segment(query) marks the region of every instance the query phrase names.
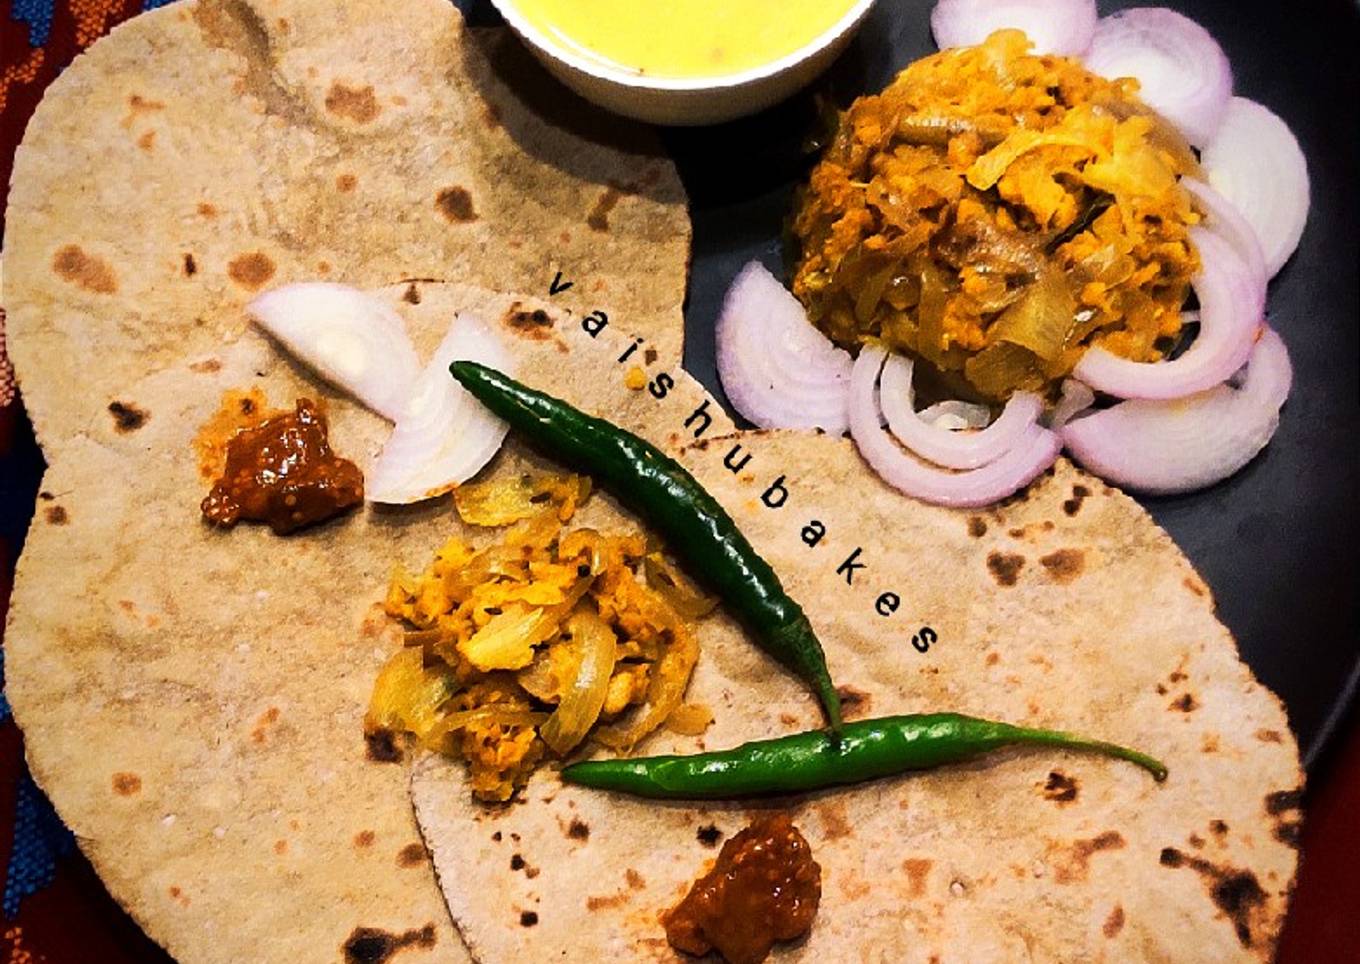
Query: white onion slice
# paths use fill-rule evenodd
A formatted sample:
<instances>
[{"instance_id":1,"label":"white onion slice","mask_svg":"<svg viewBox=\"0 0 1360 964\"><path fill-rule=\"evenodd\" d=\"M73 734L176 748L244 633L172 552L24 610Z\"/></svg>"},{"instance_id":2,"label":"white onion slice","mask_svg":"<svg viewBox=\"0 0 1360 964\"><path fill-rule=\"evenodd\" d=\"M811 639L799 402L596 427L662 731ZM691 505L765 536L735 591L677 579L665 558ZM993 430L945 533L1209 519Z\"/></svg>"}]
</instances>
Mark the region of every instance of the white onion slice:
<instances>
[{"instance_id":1,"label":"white onion slice","mask_svg":"<svg viewBox=\"0 0 1360 964\"><path fill-rule=\"evenodd\" d=\"M454 360L472 360L510 374L512 361L506 349L491 330L476 316L459 314L427 366L416 379L408 401L392 433L368 475L366 486L369 501L390 504L408 504L441 495L476 474L494 455L503 442L509 427L490 412L450 376L449 367Z\"/></svg>"},{"instance_id":2,"label":"white onion slice","mask_svg":"<svg viewBox=\"0 0 1360 964\"><path fill-rule=\"evenodd\" d=\"M979 432L954 432L927 424L914 411L913 361L899 356L888 357L881 375L881 407L891 432L910 452L941 467L956 469L974 469L991 463L1013 448L1037 421L1043 407L1041 398L1031 392L1016 392L994 422Z\"/></svg>"},{"instance_id":3,"label":"white onion slice","mask_svg":"<svg viewBox=\"0 0 1360 964\"><path fill-rule=\"evenodd\" d=\"M245 307L248 314L291 353L331 383L351 394L368 408L395 422L421 366L400 315L381 300L350 286L326 282L304 282L282 286L258 296Z\"/></svg>"},{"instance_id":4,"label":"white onion slice","mask_svg":"<svg viewBox=\"0 0 1360 964\"><path fill-rule=\"evenodd\" d=\"M1279 410L1288 394L1293 374L1284 344L1274 331L1266 327L1256 343L1240 390L1224 384L1190 398L1168 401L1128 401L1068 424L1061 433L1066 446L1079 463L1106 480L1145 493L1170 494L1197 490L1228 477L1248 463L1270 441L1279 423Z\"/></svg>"},{"instance_id":5,"label":"white onion slice","mask_svg":"<svg viewBox=\"0 0 1360 964\"><path fill-rule=\"evenodd\" d=\"M1248 360L1257 328L1261 323L1265 300L1265 287L1220 235L1197 226L1188 232L1200 255L1202 267L1192 284L1200 302L1200 331L1188 349L1175 360L1144 363L1127 360L1098 347L1086 351L1072 374L1095 390L1121 398L1167 399L1184 397L1208 389L1226 380Z\"/></svg>"},{"instance_id":6,"label":"white onion slice","mask_svg":"<svg viewBox=\"0 0 1360 964\"><path fill-rule=\"evenodd\" d=\"M1262 286L1268 281L1271 273L1267 269L1262 248L1255 231L1232 202L1204 182L1189 177L1181 179L1180 183L1194 198L1205 217L1205 226L1219 235L1230 244Z\"/></svg>"},{"instance_id":7,"label":"white onion slice","mask_svg":"<svg viewBox=\"0 0 1360 964\"><path fill-rule=\"evenodd\" d=\"M882 348L865 346L856 361L851 376L849 421L851 434L860 452L876 473L886 482L906 494L926 502L953 507L970 507L992 504L1024 487L1053 463L1061 446L1058 435L1035 425L1009 451L983 467L963 472L955 472L931 466L903 450L882 427L877 388L879 373L888 355Z\"/></svg>"},{"instance_id":8,"label":"white onion slice","mask_svg":"<svg viewBox=\"0 0 1360 964\"><path fill-rule=\"evenodd\" d=\"M1219 131L1202 152L1201 163L1210 185L1234 205L1257 235L1270 277L1277 273L1298 246L1308 214L1310 190L1306 159L1293 133L1285 122L1264 106L1245 98L1233 97Z\"/></svg>"},{"instance_id":9,"label":"white onion slice","mask_svg":"<svg viewBox=\"0 0 1360 964\"><path fill-rule=\"evenodd\" d=\"M916 414L922 421L937 428L950 430L975 429L984 429L993 421L989 406L950 399L935 403Z\"/></svg>"},{"instance_id":10,"label":"white onion slice","mask_svg":"<svg viewBox=\"0 0 1360 964\"><path fill-rule=\"evenodd\" d=\"M1194 147L1210 143L1224 117L1233 88L1231 67L1224 51L1208 31L1191 19L1168 8L1152 7L1126 10L1099 20L1084 64L1090 71L1107 78L1133 77L1139 81L1141 100L1172 122Z\"/></svg>"},{"instance_id":11,"label":"white onion slice","mask_svg":"<svg viewBox=\"0 0 1360 964\"><path fill-rule=\"evenodd\" d=\"M753 260L742 269L727 293L716 329L718 374L730 403L746 418L762 428L820 428L831 434L843 434L848 427L847 396L852 359L848 353L837 347L810 323L802 306L764 266Z\"/></svg>"},{"instance_id":12,"label":"white onion slice","mask_svg":"<svg viewBox=\"0 0 1360 964\"><path fill-rule=\"evenodd\" d=\"M1095 401L1095 395L1089 386L1073 378L1063 380L1060 390L1061 397L1047 420L1047 426L1056 432L1075 417L1093 406Z\"/></svg>"},{"instance_id":13,"label":"white onion slice","mask_svg":"<svg viewBox=\"0 0 1360 964\"><path fill-rule=\"evenodd\" d=\"M1090 46L1097 22L1096 0L939 0L931 14L931 30L940 49L980 44L994 31L1006 28L1023 30L1033 44L1032 53L1082 56Z\"/></svg>"}]
</instances>

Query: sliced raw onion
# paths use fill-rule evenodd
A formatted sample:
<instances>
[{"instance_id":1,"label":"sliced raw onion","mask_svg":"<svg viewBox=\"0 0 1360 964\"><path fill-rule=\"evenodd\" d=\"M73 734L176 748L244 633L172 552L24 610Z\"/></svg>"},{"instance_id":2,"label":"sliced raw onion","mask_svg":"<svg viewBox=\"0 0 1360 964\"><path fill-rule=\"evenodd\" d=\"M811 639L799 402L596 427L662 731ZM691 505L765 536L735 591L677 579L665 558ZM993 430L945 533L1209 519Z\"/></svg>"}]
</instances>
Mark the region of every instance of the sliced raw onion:
<instances>
[{"instance_id":1,"label":"sliced raw onion","mask_svg":"<svg viewBox=\"0 0 1360 964\"><path fill-rule=\"evenodd\" d=\"M991 409L985 405L951 399L935 403L917 414L922 421L937 428L953 430L986 428L992 421Z\"/></svg>"},{"instance_id":2,"label":"sliced raw onion","mask_svg":"<svg viewBox=\"0 0 1360 964\"><path fill-rule=\"evenodd\" d=\"M1128 401L1069 423L1061 432L1066 447L1081 464L1104 479L1140 492L1168 494L1197 490L1232 475L1251 460L1269 441L1279 424L1279 410L1288 394L1292 376L1289 358L1283 342L1273 330L1266 328L1255 346L1240 390L1224 384L1190 398L1170 401Z\"/></svg>"},{"instance_id":3,"label":"sliced raw onion","mask_svg":"<svg viewBox=\"0 0 1360 964\"><path fill-rule=\"evenodd\" d=\"M1097 391L1123 398L1167 399L1184 397L1210 388L1226 380L1245 363L1253 348L1255 332L1261 323L1265 300L1265 287L1221 236L1202 227L1191 228L1189 236L1199 251L1202 267L1192 284L1200 302L1200 329L1192 345L1176 359L1145 364L1121 358L1097 346L1087 351L1075 367L1073 375Z\"/></svg>"},{"instance_id":4,"label":"sliced raw onion","mask_svg":"<svg viewBox=\"0 0 1360 964\"><path fill-rule=\"evenodd\" d=\"M1203 181L1188 177L1181 179L1180 184L1192 195L1205 216L1205 226L1218 234L1230 244L1262 286L1268 281L1271 273L1267 269L1262 248L1255 231L1234 204Z\"/></svg>"},{"instance_id":5,"label":"sliced raw onion","mask_svg":"<svg viewBox=\"0 0 1360 964\"><path fill-rule=\"evenodd\" d=\"M939 0L931 15L932 33L940 49L981 44L993 31L1009 28L1023 30L1032 43L1034 53L1081 57L1090 46L1097 22L1095 0Z\"/></svg>"},{"instance_id":6,"label":"sliced raw onion","mask_svg":"<svg viewBox=\"0 0 1360 964\"><path fill-rule=\"evenodd\" d=\"M1091 407L1095 401L1095 396L1090 387L1075 379L1069 378L1064 380L1060 388L1061 396L1048 419L1047 426L1054 431L1059 430L1076 416Z\"/></svg>"},{"instance_id":7,"label":"sliced raw onion","mask_svg":"<svg viewBox=\"0 0 1360 964\"><path fill-rule=\"evenodd\" d=\"M994 503L1025 486L1053 463L1061 446L1057 435L1033 424L1008 452L983 467L963 472L955 472L931 466L903 450L882 427L877 385L880 371L888 355L880 348L865 345L855 363L851 377L849 418L851 435L864 458L884 481L906 494L926 502L953 507L971 507Z\"/></svg>"},{"instance_id":8,"label":"sliced raw onion","mask_svg":"<svg viewBox=\"0 0 1360 964\"><path fill-rule=\"evenodd\" d=\"M764 266L754 260L743 268L728 291L716 329L718 373L730 403L746 418L762 428L820 428L832 434L843 434L848 427L847 396L852 359L848 353L834 345L809 322L802 306Z\"/></svg>"},{"instance_id":9,"label":"sliced raw onion","mask_svg":"<svg viewBox=\"0 0 1360 964\"><path fill-rule=\"evenodd\" d=\"M306 282L286 285L262 294L246 306L247 313L285 348L328 381L353 395L368 408L395 422L420 370L419 360L399 315L383 301L348 285L324 282Z\"/></svg>"},{"instance_id":10,"label":"sliced raw onion","mask_svg":"<svg viewBox=\"0 0 1360 964\"><path fill-rule=\"evenodd\" d=\"M1016 392L994 422L979 432L955 432L927 424L914 411L913 362L900 356L888 357L881 375L881 408L893 435L912 453L941 467L956 469L973 469L989 464L1008 452L1027 434L1042 412L1042 400L1034 393Z\"/></svg>"},{"instance_id":11,"label":"sliced raw onion","mask_svg":"<svg viewBox=\"0 0 1360 964\"><path fill-rule=\"evenodd\" d=\"M1269 276L1276 274L1298 246L1308 214L1310 189L1306 160L1294 135L1285 122L1264 106L1245 98L1233 97L1218 133L1202 152L1202 166L1210 184L1240 212L1259 240Z\"/></svg>"},{"instance_id":12,"label":"sliced raw onion","mask_svg":"<svg viewBox=\"0 0 1360 964\"><path fill-rule=\"evenodd\" d=\"M407 405L366 480L367 495L371 501L390 504L407 504L438 496L472 477L491 459L503 442L509 426L489 412L449 375L449 365L456 360L472 360L511 374L511 358L493 332L476 316L459 314L428 365L415 380Z\"/></svg>"},{"instance_id":13,"label":"sliced raw onion","mask_svg":"<svg viewBox=\"0 0 1360 964\"><path fill-rule=\"evenodd\" d=\"M1219 44L1201 25L1166 7L1134 8L1100 19L1084 65L1093 72L1110 79L1132 77L1139 81L1141 100L1171 121L1193 146L1204 146L1213 138L1224 117L1233 88L1231 65Z\"/></svg>"}]
</instances>

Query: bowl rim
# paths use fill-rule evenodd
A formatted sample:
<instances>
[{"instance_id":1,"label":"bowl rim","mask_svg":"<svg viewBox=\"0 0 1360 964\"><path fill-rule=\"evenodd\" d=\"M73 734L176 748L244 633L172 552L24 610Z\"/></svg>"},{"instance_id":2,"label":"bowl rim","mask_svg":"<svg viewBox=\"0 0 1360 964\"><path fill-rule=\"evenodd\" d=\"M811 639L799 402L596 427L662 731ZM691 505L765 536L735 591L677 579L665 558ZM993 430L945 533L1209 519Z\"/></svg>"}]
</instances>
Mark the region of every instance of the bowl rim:
<instances>
[{"instance_id":1,"label":"bowl rim","mask_svg":"<svg viewBox=\"0 0 1360 964\"><path fill-rule=\"evenodd\" d=\"M817 55L855 27L877 0L854 0L841 18L801 47L773 61L735 73L693 77L651 77L627 71L581 55L554 41L525 17L519 8L519 0L490 0L496 9L517 34L540 53L573 69L598 79L637 89L664 91L705 91L735 88L775 76Z\"/></svg>"}]
</instances>

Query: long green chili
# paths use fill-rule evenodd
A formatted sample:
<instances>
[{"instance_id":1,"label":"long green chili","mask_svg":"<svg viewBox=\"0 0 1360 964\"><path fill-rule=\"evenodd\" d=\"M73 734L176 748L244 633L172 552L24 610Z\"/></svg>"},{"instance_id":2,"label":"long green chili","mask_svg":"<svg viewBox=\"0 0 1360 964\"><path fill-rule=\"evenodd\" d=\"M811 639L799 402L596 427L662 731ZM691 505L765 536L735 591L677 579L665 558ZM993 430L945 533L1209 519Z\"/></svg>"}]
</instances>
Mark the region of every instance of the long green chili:
<instances>
[{"instance_id":1,"label":"long green chili","mask_svg":"<svg viewBox=\"0 0 1360 964\"><path fill-rule=\"evenodd\" d=\"M804 680L819 698L833 730L841 729L840 701L828 671L822 647L803 609L786 593L773 569L761 558L716 500L680 465L651 444L605 420L589 416L561 400L525 386L498 371L471 361L455 361L450 367L451 375L481 402L549 456L591 476L660 533L689 571L712 588L727 604L734 615L749 629L760 647Z\"/></svg>"},{"instance_id":2,"label":"long green chili","mask_svg":"<svg viewBox=\"0 0 1360 964\"><path fill-rule=\"evenodd\" d=\"M561 778L567 782L646 797L673 799L707 799L804 792L966 761L1004 747L1015 745L1045 745L1066 750L1086 751L1128 761L1149 771L1159 783L1167 776L1167 767L1153 757L1129 748L1064 732L1018 726L951 713L872 718L845 724L838 740L822 731L808 731L774 739L746 743L729 750L684 756L665 756L580 762L562 769Z\"/></svg>"}]
</instances>

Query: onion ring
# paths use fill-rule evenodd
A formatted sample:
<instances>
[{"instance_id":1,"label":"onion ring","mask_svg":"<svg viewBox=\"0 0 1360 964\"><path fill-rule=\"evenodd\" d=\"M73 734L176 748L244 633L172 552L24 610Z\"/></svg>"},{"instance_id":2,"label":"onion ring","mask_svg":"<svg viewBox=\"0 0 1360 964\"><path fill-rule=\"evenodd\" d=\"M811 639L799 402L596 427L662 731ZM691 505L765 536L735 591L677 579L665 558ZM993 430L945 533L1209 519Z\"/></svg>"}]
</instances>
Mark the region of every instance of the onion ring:
<instances>
[{"instance_id":1,"label":"onion ring","mask_svg":"<svg viewBox=\"0 0 1360 964\"><path fill-rule=\"evenodd\" d=\"M258 296L245 307L248 315L295 356L329 382L351 394L372 411L396 422L421 366L400 316L381 300L348 285L325 282L301 282L282 286Z\"/></svg>"},{"instance_id":2,"label":"onion ring","mask_svg":"<svg viewBox=\"0 0 1360 964\"><path fill-rule=\"evenodd\" d=\"M1202 153L1202 166L1209 183L1239 211L1258 237L1269 277L1277 273L1297 248L1308 216L1310 187L1306 160L1295 136L1284 121L1264 106L1245 98L1233 97L1219 131Z\"/></svg>"},{"instance_id":3,"label":"onion ring","mask_svg":"<svg viewBox=\"0 0 1360 964\"><path fill-rule=\"evenodd\" d=\"M474 315L458 315L431 360L414 382L408 402L368 476L366 488L369 501L391 504L408 504L439 496L475 475L500 450L509 426L489 412L449 375L449 365L456 360L472 360L512 375L512 359L493 331Z\"/></svg>"},{"instance_id":4,"label":"onion ring","mask_svg":"<svg viewBox=\"0 0 1360 964\"><path fill-rule=\"evenodd\" d=\"M995 421L979 432L955 432L926 423L915 413L912 380L914 366L910 359L899 356L888 357L881 375L880 405L892 434L912 453L941 467L955 469L974 469L991 463L1013 448L1038 420L1043 408L1042 400L1033 393L1015 392Z\"/></svg>"},{"instance_id":5,"label":"onion ring","mask_svg":"<svg viewBox=\"0 0 1360 964\"><path fill-rule=\"evenodd\" d=\"M1172 122L1192 145L1202 147L1210 142L1224 118L1233 89L1232 73L1228 58L1216 40L1198 23L1173 10L1157 7L1128 9L1099 20L1084 64L1090 71L1109 79L1133 76L1139 83L1141 100Z\"/></svg>"},{"instance_id":6,"label":"onion ring","mask_svg":"<svg viewBox=\"0 0 1360 964\"><path fill-rule=\"evenodd\" d=\"M1261 246L1255 230L1246 220L1234 204L1205 182L1184 176L1179 182L1193 197L1205 216L1205 226L1219 235L1230 244L1262 286L1266 284L1270 276Z\"/></svg>"},{"instance_id":7,"label":"onion ring","mask_svg":"<svg viewBox=\"0 0 1360 964\"><path fill-rule=\"evenodd\" d=\"M1137 491L1155 494L1176 494L1203 488L1234 474L1266 446L1279 424L1279 411L1286 398L1293 378L1285 344L1273 330L1264 328L1251 356L1241 389L1224 384L1190 398L1171 401L1128 401L1069 423L1061 431L1064 444L1079 463L1104 479Z\"/></svg>"},{"instance_id":8,"label":"onion ring","mask_svg":"<svg viewBox=\"0 0 1360 964\"><path fill-rule=\"evenodd\" d=\"M1200 302L1200 331L1191 346L1175 360L1145 363L1120 358L1097 346L1088 350L1075 367L1073 375L1097 391L1123 398L1167 399L1184 397L1210 388L1226 380L1244 364L1251 353L1264 308L1265 287L1221 236L1202 227L1190 228L1190 238L1199 251L1203 267L1192 284Z\"/></svg>"},{"instance_id":9,"label":"onion ring","mask_svg":"<svg viewBox=\"0 0 1360 964\"><path fill-rule=\"evenodd\" d=\"M850 432L862 456L884 481L905 494L929 503L955 507L974 507L992 504L1022 488L1053 464L1061 447L1057 434L1035 425L1007 452L986 466L968 471L955 472L930 466L904 451L881 426L877 387L879 372L887 358L886 350L865 345L854 365L851 377L849 414Z\"/></svg>"},{"instance_id":10,"label":"onion ring","mask_svg":"<svg viewBox=\"0 0 1360 964\"><path fill-rule=\"evenodd\" d=\"M931 30L940 49L981 44L994 31L1008 28L1022 30L1032 42L1032 53L1080 57L1090 46L1098 21L1095 0L939 0L931 14Z\"/></svg>"},{"instance_id":11,"label":"onion ring","mask_svg":"<svg viewBox=\"0 0 1360 964\"><path fill-rule=\"evenodd\" d=\"M742 416L761 428L818 428L837 436L848 429L847 400L852 357L836 346L810 323L802 306L762 264L753 260L742 269L727 293L716 328L718 374L729 401Z\"/></svg>"}]
</instances>

